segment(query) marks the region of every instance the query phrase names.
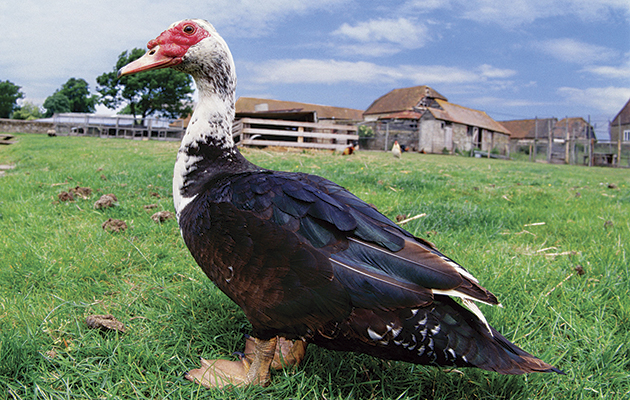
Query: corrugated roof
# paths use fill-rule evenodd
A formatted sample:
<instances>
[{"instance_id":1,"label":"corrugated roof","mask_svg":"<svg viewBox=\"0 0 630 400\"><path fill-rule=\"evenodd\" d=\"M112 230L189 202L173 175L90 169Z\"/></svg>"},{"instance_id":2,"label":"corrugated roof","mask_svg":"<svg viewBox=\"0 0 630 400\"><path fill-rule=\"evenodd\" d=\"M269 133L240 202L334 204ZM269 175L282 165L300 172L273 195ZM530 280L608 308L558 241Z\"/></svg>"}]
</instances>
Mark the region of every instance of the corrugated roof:
<instances>
[{"instance_id":1,"label":"corrugated roof","mask_svg":"<svg viewBox=\"0 0 630 400\"><path fill-rule=\"evenodd\" d=\"M442 109L442 110L431 107L427 109L436 119L458 123L470 126L478 127L492 131L504 133L509 135L512 133L501 124L493 119L484 112L482 111L472 109L444 101L445 100L435 99Z\"/></svg>"},{"instance_id":2,"label":"corrugated roof","mask_svg":"<svg viewBox=\"0 0 630 400\"><path fill-rule=\"evenodd\" d=\"M447 99L435 90L425 85L406 88L395 89L382 96L373 102L363 114L366 115L392 113L404 111L412 111L424 97L430 97L446 101Z\"/></svg>"},{"instance_id":3,"label":"corrugated roof","mask_svg":"<svg viewBox=\"0 0 630 400\"><path fill-rule=\"evenodd\" d=\"M329 106L318 105L305 103L246 97L240 97L236 103L236 113L252 113L258 111L256 106L264 106L266 103L266 112L291 110L296 111L316 111L319 119L330 119L354 121L358 121L362 120L363 111L355 109Z\"/></svg>"}]
</instances>

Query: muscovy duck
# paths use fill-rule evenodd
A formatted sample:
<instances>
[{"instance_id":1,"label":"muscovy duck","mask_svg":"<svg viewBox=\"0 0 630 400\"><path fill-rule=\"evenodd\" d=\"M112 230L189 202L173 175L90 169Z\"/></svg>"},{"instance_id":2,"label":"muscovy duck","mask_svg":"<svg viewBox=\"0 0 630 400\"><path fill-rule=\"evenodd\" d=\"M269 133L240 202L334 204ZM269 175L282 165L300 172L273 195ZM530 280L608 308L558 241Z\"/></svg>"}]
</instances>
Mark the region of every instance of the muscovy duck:
<instances>
[{"instance_id":1,"label":"muscovy duck","mask_svg":"<svg viewBox=\"0 0 630 400\"><path fill-rule=\"evenodd\" d=\"M430 243L407 232L344 188L324 178L310 174L275 171L256 166L242 156L231 138L235 108L235 67L228 46L211 24L204 20L192 19L175 23L148 44L148 53L120 69L119 75L169 67L191 74L199 91L199 101L182 140L175 164L173 186L174 205L182 236L193 257L209 278L244 311L253 328L253 337L247 341L251 353L237 361L202 361L202 368L189 372L188 378L210 388L226 385L268 384L274 355L283 355L286 362L295 364L303 358L305 342L336 350L360 352L387 359L442 366L476 367L504 374L520 374L532 372L562 372L512 344L488 324L475 302L498 305L496 297L480 285L473 275L439 251Z\"/></svg>"}]
</instances>

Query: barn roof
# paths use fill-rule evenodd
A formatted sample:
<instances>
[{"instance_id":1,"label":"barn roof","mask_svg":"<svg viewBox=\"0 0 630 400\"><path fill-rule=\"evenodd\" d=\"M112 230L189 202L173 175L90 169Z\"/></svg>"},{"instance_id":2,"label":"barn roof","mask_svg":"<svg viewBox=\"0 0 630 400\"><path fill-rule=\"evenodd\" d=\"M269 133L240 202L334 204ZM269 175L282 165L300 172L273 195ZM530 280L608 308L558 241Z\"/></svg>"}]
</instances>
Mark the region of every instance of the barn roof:
<instances>
[{"instance_id":1,"label":"barn roof","mask_svg":"<svg viewBox=\"0 0 630 400\"><path fill-rule=\"evenodd\" d=\"M554 126L557 120L554 118L541 118L537 119L525 119L519 120L501 121L500 123L508 129L511 133L511 139L536 139L536 123L538 126L538 138L546 138L548 134L548 124L550 123L552 128Z\"/></svg>"},{"instance_id":2,"label":"barn roof","mask_svg":"<svg viewBox=\"0 0 630 400\"><path fill-rule=\"evenodd\" d=\"M565 138L567 130L571 136L575 134L580 137L595 138L594 132L592 126L590 130L588 128L589 124L581 117L571 117L567 118L564 118L556 122L556 123L553 129L553 136L557 138Z\"/></svg>"},{"instance_id":3,"label":"barn roof","mask_svg":"<svg viewBox=\"0 0 630 400\"><path fill-rule=\"evenodd\" d=\"M305 103L248 97L240 97L236 103L236 113L277 112L285 112L289 111L296 112L316 112L319 119L331 119L353 121L358 121L362 120L363 111L355 109L329 106L320 105Z\"/></svg>"},{"instance_id":4,"label":"barn roof","mask_svg":"<svg viewBox=\"0 0 630 400\"><path fill-rule=\"evenodd\" d=\"M394 113L404 111L412 111L424 97L428 97L448 101L445 97L427 85L406 88L395 89L380 97L372 103L364 113L364 115Z\"/></svg>"},{"instance_id":5,"label":"barn roof","mask_svg":"<svg viewBox=\"0 0 630 400\"><path fill-rule=\"evenodd\" d=\"M436 99L436 101L442 109L430 107L427 109L436 119L453 122L470 126L478 127L496 132L504 133L509 135L512 133L501 124L493 119L484 112L482 111L472 109L444 101L445 100Z\"/></svg>"},{"instance_id":6,"label":"barn roof","mask_svg":"<svg viewBox=\"0 0 630 400\"><path fill-rule=\"evenodd\" d=\"M630 100L628 100L628 101L622 108L612 121L611 120L610 126L612 126L625 125L630 124Z\"/></svg>"}]
</instances>

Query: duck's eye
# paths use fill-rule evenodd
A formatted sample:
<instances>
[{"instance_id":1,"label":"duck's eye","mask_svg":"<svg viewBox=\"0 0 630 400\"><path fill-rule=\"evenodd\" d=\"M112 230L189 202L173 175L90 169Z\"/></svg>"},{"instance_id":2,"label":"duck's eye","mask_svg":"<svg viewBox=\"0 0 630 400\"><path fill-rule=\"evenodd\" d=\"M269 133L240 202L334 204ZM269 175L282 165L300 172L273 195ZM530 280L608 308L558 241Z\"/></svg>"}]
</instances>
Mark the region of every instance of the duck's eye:
<instances>
[{"instance_id":1,"label":"duck's eye","mask_svg":"<svg viewBox=\"0 0 630 400\"><path fill-rule=\"evenodd\" d=\"M195 31L195 27L192 25L187 25L183 27L183 32L187 34L193 34Z\"/></svg>"}]
</instances>

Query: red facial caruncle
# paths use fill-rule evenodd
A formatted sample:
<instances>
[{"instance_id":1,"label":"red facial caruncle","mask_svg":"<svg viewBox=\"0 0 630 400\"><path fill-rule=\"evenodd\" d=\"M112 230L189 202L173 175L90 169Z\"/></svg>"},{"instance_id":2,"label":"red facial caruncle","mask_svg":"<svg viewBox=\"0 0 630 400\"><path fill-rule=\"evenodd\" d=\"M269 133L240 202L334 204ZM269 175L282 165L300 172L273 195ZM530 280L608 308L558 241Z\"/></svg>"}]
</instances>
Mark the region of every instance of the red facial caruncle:
<instances>
[{"instance_id":1,"label":"red facial caruncle","mask_svg":"<svg viewBox=\"0 0 630 400\"><path fill-rule=\"evenodd\" d=\"M184 20L160 34L157 38L148 42L147 46L149 50L147 53L137 60L132 62L119 70L118 77L138 72L174 66L181 63L183 57L191 46L195 45L205 38L209 37L210 33L193 21L188 20Z\"/></svg>"},{"instance_id":2,"label":"red facial caruncle","mask_svg":"<svg viewBox=\"0 0 630 400\"><path fill-rule=\"evenodd\" d=\"M205 29L199 27L195 22L185 20L163 32L155 39L148 42L147 47L150 50L159 45L164 56L173 57L181 57L185 54L189 47L197 43L210 35Z\"/></svg>"}]
</instances>

